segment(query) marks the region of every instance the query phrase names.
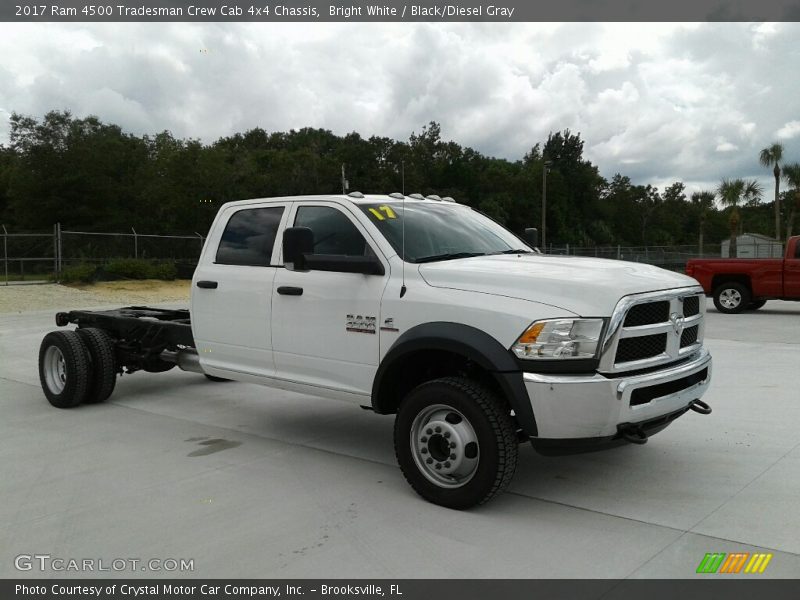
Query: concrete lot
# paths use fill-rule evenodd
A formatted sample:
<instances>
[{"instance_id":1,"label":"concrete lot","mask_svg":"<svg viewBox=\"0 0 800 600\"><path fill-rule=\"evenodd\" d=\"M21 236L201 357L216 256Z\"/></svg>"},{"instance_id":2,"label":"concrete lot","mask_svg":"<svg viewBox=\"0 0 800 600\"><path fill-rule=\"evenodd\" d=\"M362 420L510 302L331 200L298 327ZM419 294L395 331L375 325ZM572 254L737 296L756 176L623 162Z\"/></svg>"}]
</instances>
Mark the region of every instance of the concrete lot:
<instances>
[{"instance_id":1,"label":"concrete lot","mask_svg":"<svg viewBox=\"0 0 800 600\"><path fill-rule=\"evenodd\" d=\"M634 578L691 577L706 552L763 551L775 554L763 578L800 576L800 304L770 302L759 312L727 317L709 309L706 340L715 360L713 386L705 398L715 410L708 418L690 412L645 445L571 457L545 458L525 445L512 491L477 509L459 513L423 502L406 484L393 458L392 421L349 405L238 383L211 383L199 375L179 372L123 376L108 403L65 411L50 407L39 388L36 359L42 335L53 328L53 310L0 316L0 577L43 576L39 571L20 573L13 566L18 554L44 554L64 558L179 558L194 559L193 577L235 577ZM124 572L124 576L156 576L160 573Z\"/></svg>"}]
</instances>

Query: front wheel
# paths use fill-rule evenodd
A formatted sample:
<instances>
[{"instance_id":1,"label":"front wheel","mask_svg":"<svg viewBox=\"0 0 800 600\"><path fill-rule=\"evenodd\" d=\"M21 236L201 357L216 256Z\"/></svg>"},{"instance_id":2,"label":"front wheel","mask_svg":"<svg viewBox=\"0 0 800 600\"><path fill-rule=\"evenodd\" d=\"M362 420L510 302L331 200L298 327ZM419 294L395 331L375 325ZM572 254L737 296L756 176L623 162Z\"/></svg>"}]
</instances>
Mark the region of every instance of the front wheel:
<instances>
[{"instance_id":1,"label":"front wheel","mask_svg":"<svg viewBox=\"0 0 800 600\"><path fill-rule=\"evenodd\" d=\"M733 314L740 313L746 309L750 303L751 294L747 287L740 283L734 282L720 284L715 290L713 299L715 306L719 312L727 314Z\"/></svg>"},{"instance_id":2,"label":"front wheel","mask_svg":"<svg viewBox=\"0 0 800 600\"><path fill-rule=\"evenodd\" d=\"M465 378L449 377L424 383L411 391L401 404L395 421L394 440L396 457L404 476L416 492L430 502L450 508L463 509L484 503L507 488L515 472L518 454L518 444L514 424L509 411L494 394L482 385Z\"/></svg>"}]
</instances>

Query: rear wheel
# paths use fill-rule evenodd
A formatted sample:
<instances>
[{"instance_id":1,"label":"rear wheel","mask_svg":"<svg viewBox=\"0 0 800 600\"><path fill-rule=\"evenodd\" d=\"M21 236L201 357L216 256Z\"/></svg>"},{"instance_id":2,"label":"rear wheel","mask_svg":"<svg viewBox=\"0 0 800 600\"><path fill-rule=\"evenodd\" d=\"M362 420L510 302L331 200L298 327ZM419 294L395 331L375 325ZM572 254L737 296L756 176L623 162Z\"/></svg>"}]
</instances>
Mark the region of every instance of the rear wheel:
<instances>
[{"instance_id":1,"label":"rear wheel","mask_svg":"<svg viewBox=\"0 0 800 600\"><path fill-rule=\"evenodd\" d=\"M751 294L747 287L740 283L736 282L729 282L719 285L714 292L714 304L718 311L723 313L730 314L740 313L748 307L750 303Z\"/></svg>"},{"instance_id":2,"label":"rear wheel","mask_svg":"<svg viewBox=\"0 0 800 600\"><path fill-rule=\"evenodd\" d=\"M761 299L757 300L751 301L747 308L747 310L757 310L761 308L766 304L766 300Z\"/></svg>"},{"instance_id":3,"label":"rear wheel","mask_svg":"<svg viewBox=\"0 0 800 600\"><path fill-rule=\"evenodd\" d=\"M39 372L42 389L51 405L58 408L70 408L76 406L86 399L92 380L92 367L88 349L76 331L55 331L47 334L40 345L39 358Z\"/></svg>"},{"instance_id":4,"label":"rear wheel","mask_svg":"<svg viewBox=\"0 0 800 600\"><path fill-rule=\"evenodd\" d=\"M96 403L104 401L113 393L115 387L118 369L113 339L103 330L96 328L84 328L76 330L88 349L91 358L93 375L84 403Z\"/></svg>"},{"instance_id":5,"label":"rear wheel","mask_svg":"<svg viewBox=\"0 0 800 600\"><path fill-rule=\"evenodd\" d=\"M447 507L461 509L484 503L507 488L516 469L518 449L514 423L507 409L491 391L476 382L463 378L449 377L425 383L412 390L403 401L396 417L394 439L396 456L402 472L415 491L428 501Z\"/></svg>"}]
</instances>

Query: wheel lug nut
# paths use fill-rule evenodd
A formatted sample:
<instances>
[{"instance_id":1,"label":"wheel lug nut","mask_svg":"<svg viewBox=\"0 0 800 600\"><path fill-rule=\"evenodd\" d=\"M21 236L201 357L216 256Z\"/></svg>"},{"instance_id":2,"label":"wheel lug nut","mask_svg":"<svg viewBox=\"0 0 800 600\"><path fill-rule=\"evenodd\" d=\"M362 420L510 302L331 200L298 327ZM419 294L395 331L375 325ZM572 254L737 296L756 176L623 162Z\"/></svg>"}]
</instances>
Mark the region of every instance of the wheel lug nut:
<instances>
[{"instance_id":1,"label":"wheel lug nut","mask_svg":"<svg viewBox=\"0 0 800 600\"><path fill-rule=\"evenodd\" d=\"M433 434L433 430L430 428L426 429L426 435L431 435Z\"/></svg>"},{"instance_id":2,"label":"wheel lug nut","mask_svg":"<svg viewBox=\"0 0 800 600\"><path fill-rule=\"evenodd\" d=\"M433 459L429 457L426 461L427 464L431 464L433 463Z\"/></svg>"},{"instance_id":3,"label":"wheel lug nut","mask_svg":"<svg viewBox=\"0 0 800 600\"><path fill-rule=\"evenodd\" d=\"M450 468L451 464L450 462L445 462L444 465L445 468Z\"/></svg>"},{"instance_id":4,"label":"wheel lug nut","mask_svg":"<svg viewBox=\"0 0 800 600\"><path fill-rule=\"evenodd\" d=\"M437 433L441 433L441 428L440 426L436 426L435 428L435 432Z\"/></svg>"},{"instance_id":5,"label":"wheel lug nut","mask_svg":"<svg viewBox=\"0 0 800 600\"><path fill-rule=\"evenodd\" d=\"M419 451L423 454L427 454L428 452L427 448L423 448Z\"/></svg>"},{"instance_id":6,"label":"wheel lug nut","mask_svg":"<svg viewBox=\"0 0 800 600\"><path fill-rule=\"evenodd\" d=\"M448 457L452 460L455 460L457 456L455 455L457 454L453 453Z\"/></svg>"},{"instance_id":7,"label":"wheel lug nut","mask_svg":"<svg viewBox=\"0 0 800 600\"><path fill-rule=\"evenodd\" d=\"M456 446L455 442L451 442L449 446L451 447L449 448L455 448Z\"/></svg>"},{"instance_id":8,"label":"wheel lug nut","mask_svg":"<svg viewBox=\"0 0 800 600\"><path fill-rule=\"evenodd\" d=\"M449 439L451 437L451 433L450 432L446 432L442 435L444 435L444 437Z\"/></svg>"},{"instance_id":9,"label":"wheel lug nut","mask_svg":"<svg viewBox=\"0 0 800 600\"><path fill-rule=\"evenodd\" d=\"M441 463L437 463L435 466L436 469L439 470L442 468L442 464Z\"/></svg>"},{"instance_id":10,"label":"wheel lug nut","mask_svg":"<svg viewBox=\"0 0 800 600\"><path fill-rule=\"evenodd\" d=\"M429 439L425 436L424 435L421 439L422 444L423 443L426 443L428 440Z\"/></svg>"}]
</instances>

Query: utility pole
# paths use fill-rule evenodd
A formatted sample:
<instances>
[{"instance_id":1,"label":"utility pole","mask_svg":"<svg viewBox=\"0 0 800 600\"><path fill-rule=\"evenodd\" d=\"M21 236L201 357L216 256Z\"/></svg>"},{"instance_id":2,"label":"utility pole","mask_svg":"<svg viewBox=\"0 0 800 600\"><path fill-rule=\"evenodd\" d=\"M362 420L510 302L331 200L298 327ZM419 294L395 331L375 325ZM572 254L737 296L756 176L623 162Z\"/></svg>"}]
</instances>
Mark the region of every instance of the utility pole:
<instances>
[{"instance_id":1,"label":"utility pole","mask_svg":"<svg viewBox=\"0 0 800 600\"><path fill-rule=\"evenodd\" d=\"M546 197L547 175L549 168L552 164L552 161L544 160L543 162L542 177L542 209L541 238L541 247L546 254Z\"/></svg>"}]
</instances>

